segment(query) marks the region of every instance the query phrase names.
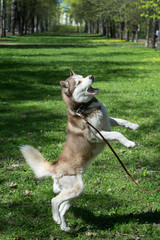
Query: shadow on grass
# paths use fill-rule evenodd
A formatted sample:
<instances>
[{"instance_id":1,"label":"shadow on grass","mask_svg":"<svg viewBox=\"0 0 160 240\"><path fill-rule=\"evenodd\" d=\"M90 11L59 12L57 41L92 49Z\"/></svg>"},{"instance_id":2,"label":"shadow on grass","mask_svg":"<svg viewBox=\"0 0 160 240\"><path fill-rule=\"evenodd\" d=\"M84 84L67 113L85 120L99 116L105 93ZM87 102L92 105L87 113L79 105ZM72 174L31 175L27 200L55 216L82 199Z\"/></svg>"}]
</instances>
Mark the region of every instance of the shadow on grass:
<instances>
[{"instance_id":1,"label":"shadow on grass","mask_svg":"<svg viewBox=\"0 0 160 240\"><path fill-rule=\"evenodd\" d=\"M28 237L35 232L35 236L41 232L45 231L45 228L50 229L56 224L52 221L51 212L51 205L49 200L42 199L39 203L37 200L32 200L32 197L29 196L22 199L18 202L14 202L6 204L1 204L1 211L4 213L0 221L0 228L4 233L11 228L14 236L16 234L19 228L23 227L28 234ZM87 225L92 226L94 230L113 230L115 225L127 224L131 222L137 222L140 224L159 224L160 222L159 216L160 212L158 211L150 212L152 211L138 213L122 214L114 214L109 216L101 214L100 216L96 216L92 211L87 209L87 207L72 207L71 210L74 214L72 217L72 223L75 218L75 226L76 224L76 218L81 218L85 224L83 222L82 227L79 226L78 230L73 230L69 235L75 237L77 233L84 232L88 231ZM103 212L102 207L105 211L109 208L115 204L120 204L119 200L113 199L107 195L103 195L103 198L107 199L106 201L102 201L102 197L100 193L99 195L93 196L95 206L98 202L102 203L100 207L101 212ZM91 200L90 196L87 196L84 194L83 196L85 200L89 197L88 206ZM52 197L51 192L48 195L51 200ZM29 233L32 228L33 233ZM59 231L59 226L55 225L58 227L57 231ZM56 229L54 233L56 236ZM69 219L71 216L67 218Z\"/></svg>"},{"instance_id":2,"label":"shadow on grass","mask_svg":"<svg viewBox=\"0 0 160 240\"><path fill-rule=\"evenodd\" d=\"M149 224L154 224L152 223L158 224L160 223L160 219L159 218L160 212L158 211L151 212L151 211L139 213L132 214L134 213L121 215L117 214L116 214L109 216L104 215L96 216L91 212L93 211L88 210L85 208L72 208L72 209L76 218L82 218L86 223L91 225L95 227L94 228L98 230L102 230L113 229L116 224L127 224L130 222L137 222L140 224L144 224L148 223ZM84 230L80 230L80 231L84 231L88 230L86 228Z\"/></svg>"}]
</instances>

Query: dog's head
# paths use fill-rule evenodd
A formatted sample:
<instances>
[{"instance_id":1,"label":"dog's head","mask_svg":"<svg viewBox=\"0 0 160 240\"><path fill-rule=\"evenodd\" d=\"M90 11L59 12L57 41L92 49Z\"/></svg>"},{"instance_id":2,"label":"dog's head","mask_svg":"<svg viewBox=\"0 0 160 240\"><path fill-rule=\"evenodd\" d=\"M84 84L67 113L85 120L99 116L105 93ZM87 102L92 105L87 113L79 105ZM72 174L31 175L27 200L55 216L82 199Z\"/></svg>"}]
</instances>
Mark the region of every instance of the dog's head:
<instances>
[{"instance_id":1,"label":"dog's head","mask_svg":"<svg viewBox=\"0 0 160 240\"><path fill-rule=\"evenodd\" d=\"M65 95L73 101L77 103L85 103L89 101L93 98L93 95L97 94L99 90L96 88L92 88L92 86L91 86L94 81L94 79L93 75L90 75L85 78L83 78L83 76L75 74L71 69L70 72L70 76L67 80L59 82L62 89L62 94L64 93Z\"/></svg>"}]
</instances>

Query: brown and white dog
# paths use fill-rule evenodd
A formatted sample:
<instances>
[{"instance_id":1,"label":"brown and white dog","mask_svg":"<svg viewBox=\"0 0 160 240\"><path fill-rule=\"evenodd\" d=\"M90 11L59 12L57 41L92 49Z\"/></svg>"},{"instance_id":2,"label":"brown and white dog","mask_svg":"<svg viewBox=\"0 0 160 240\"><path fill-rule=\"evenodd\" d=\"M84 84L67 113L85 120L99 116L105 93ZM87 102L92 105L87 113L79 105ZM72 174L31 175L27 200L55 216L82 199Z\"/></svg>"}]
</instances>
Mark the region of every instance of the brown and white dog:
<instances>
[{"instance_id":1,"label":"brown and white dog","mask_svg":"<svg viewBox=\"0 0 160 240\"><path fill-rule=\"evenodd\" d=\"M97 100L94 96L100 90L93 88L91 86L94 81L94 77L90 75L84 78L80 75L75 74L71 69L70 72L70 77L64 81L60 81L62 92L63 101L64 101L68 108L67 139L63 150L60 156L56 161L50 162L46 161L39 151L32 147L27 145L21 147L20 149L25 159L32 169L37 177L40 178L46 176L50 176L54 179L53 189L55 193L60 193L51 200L53 217L57 224L60 224L62 230L66 231L70 231L70 228L66 225L65 218L65 213L69 208L74 199L82 193L84 188L83 185L82 176L91 160L105 148L105 144L100 135L93 129L81 118L76 113L79 108L83 109L83 114L91 124L95 126L108 141L116 140L126 147L134 147L135 143L129 140L120 133L115 131L111 131L111 126L123 126L135 130L139 128L139 125L123 120L109 117L105 106Z\"/></svg>"}]
</instances>

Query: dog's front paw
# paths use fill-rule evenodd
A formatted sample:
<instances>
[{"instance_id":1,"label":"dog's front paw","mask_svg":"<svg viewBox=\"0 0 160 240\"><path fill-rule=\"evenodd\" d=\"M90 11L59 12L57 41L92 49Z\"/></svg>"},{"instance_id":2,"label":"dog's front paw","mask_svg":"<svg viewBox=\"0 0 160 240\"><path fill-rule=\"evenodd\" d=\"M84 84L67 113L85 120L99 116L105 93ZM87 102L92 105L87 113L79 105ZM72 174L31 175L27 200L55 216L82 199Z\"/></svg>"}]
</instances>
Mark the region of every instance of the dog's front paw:
<instances>
[{"instance_id":1,"label":"dog's front paw","mask_svg":"<svg viewBox=\"0 0 160 240\"><path fill-rule=\"evenodd\" d=\"M136 124L132 123L131 128L132 130L137 131L135 130L139 129L140 125L138 124Z\"/></svg>"},{"instance_id":2,"label":"dog's front paw","mask_svg":"<svg viewBox=\"0 0 160 240\"><path fill-rule=\"evenodd\" d=\"M124 145L128 148L132 148L135 147L136 144L135 143L131 141L126 141L128 142Z\"/></svg>"}]
</instances>

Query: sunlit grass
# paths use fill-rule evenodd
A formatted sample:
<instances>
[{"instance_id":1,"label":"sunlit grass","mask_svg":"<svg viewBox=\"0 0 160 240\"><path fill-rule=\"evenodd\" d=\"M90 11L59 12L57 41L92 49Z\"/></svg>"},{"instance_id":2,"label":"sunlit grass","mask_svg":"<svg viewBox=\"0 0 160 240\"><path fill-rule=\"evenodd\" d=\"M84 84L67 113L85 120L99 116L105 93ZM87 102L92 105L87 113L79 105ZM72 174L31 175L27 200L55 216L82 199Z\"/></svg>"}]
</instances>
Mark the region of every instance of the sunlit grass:
<instances>
[{"instance_id":1,"label":"sunlit grass","mask_svg":"<svg viewBox=\"0 0 160 240\"><path fill-rule=\"evenodd\" d=\"M159 136L160 129L159 120L159 98L160 94L159 83L160 75L159 66L160 52L152 49L109 46L84 47L40 46L2 46L0 50L0 127L1 131L0 140L1 147L0 156L1 175L0 196L1 207L0 212L0 239L44 239L93 239L139 239L159 239L160 229L159 214L160 216L159 193L151 194L143 193L130 181L111 152L107 147L93 162L84 176L85 190L81 197L76 200L67 216L67 221L73 231L69 234L62 233L57 225L52 221L50 200L54 195L52 191L52 178L37 180L23 159L18 148L20 144L29 144L39 149L48 161L55 161L62 151L66 137L65 129L67 120L66 107L61 99L61 93L58 81L66 79L69 75L69 67L77 73L86 76L92 73L96 78L94 85L100 89L97 98L107 106L109 115L130 120L140 124L141 128L136 132L121 128L115 128L131 140L135 142L137 146L133 149L127 149L116 143L111 143L114 148L133 176L144 188L151 190L159 186ZM53 42L57 44L66 42L66 36L42 35L36 38L31 36L26 36L26 42L41 42L42 38L46 38L48 42ZM85 43L92 41L98 42L101 38L97 35L86 37L77 34L78 41ZM69 42L75 41L75 35L69 35ZM24 42L25 37L16 37L17 41Z\"/></svg>"},{"instance_id":2,"label":"sunlit grass","mask_svg":"<svg viewBox=\"0 0 160 240\"><path fill-rule=\"evenodd\" d=\"M65 45L72 44L72 45L79 44L88 44L95 45L100 44L100 45L104 44L108 45L109 44L124 44L138 45L143 43L127 42L125 40L115 39L107 39L106 36L104 36L96 34L89 34L83 33L79 34L75 33L74 34L68 33L58 34L60 33L48 33L46 34L38 33L36 34L24 35L20 37L21 36L16 35L12 36L9 36L5 38L0 39L0 43L21 43L28 44L26 43L33 44L57 44L55 45L61 44Z\"/></svg>"}]
</instances>

